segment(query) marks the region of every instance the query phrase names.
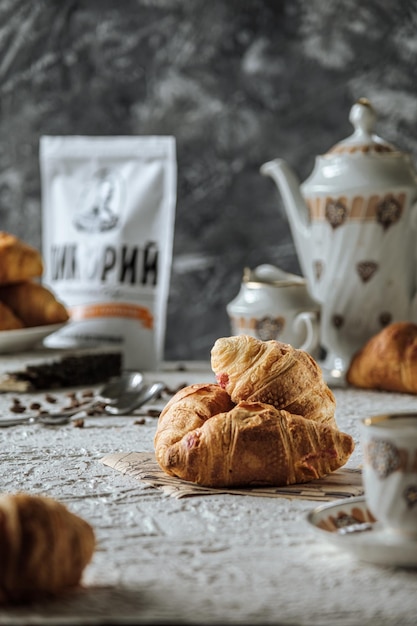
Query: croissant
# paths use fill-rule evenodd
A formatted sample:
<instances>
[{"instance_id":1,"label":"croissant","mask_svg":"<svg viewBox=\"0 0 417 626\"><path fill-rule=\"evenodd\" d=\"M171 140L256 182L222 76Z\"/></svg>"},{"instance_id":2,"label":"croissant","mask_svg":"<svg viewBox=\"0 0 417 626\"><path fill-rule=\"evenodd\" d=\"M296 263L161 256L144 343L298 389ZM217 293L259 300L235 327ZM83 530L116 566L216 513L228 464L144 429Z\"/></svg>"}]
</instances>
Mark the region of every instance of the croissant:
<instances>
[{"instance_id":1,"label":"croissant","mask_svg":"<svg viewBox=\"0 0 417 626\"><path fill-rule=\"evenodd\" d=\"M22 241L12 234L0 230L0 284L5 284L22 281L41 276L43 271L43 263L41 255L38 250Z\"/></svg>"},{"instance_id":2,"label":"croissant","mask_svg":"<svg viewBox=\"0 0 417 626\"><path fill-rule=\"evenodd\" d=\"M181 388L167 403L159 416L158 425L154 440L156 459L164 466L168 464L163 460L169 452L173 444L182 439L186 432L201 427L206 420L219 413L226 412L233 408L234 404L228 394L218 384L200 383Z\"/></svg>"},{"instance_id":3,"label":"croissant","mask_svg":"<svg viewBox=\"0 0 417 626\"><path fill-rule=\"evenodd\" d=\"M349 384L361 388L382 390L409 393L417 393L417 325L410 322L395 322L387 326L367 341L365 345L353 356L346 375L346 379Z\"/></svg>"},{"instance_id":4,"label":"croissant","mask_svg":"<svg viewBox=\"0 0 417 626\"><path fill-rule=\"evenodd\" d=\"M13 312L10 308L0 301L0 331L7 330L14 330L18 329L23 328L23 323Z\"/></svg>"},{"instance_id":5,"label":"croissant","mask_svg":"<svg viewBox=\"0 0 417 626\"><path fill-rule=\"evenodd\" d=\"M22 321L25 327L33 327L64 322L69 319L69 315L64 305L56 299L52 292L41 284L29 281L25 281L11 285L0 286L0 301L7 305Z\"/></svg>"},{"instance_id":6,"label":"croissant","mask_svg":"<svg viewBox=\"0 0 417 626\"><path fill-rule=\"evenodd\" d=\"M45 597L55 596L67 589L78 585L85 567L91 559L95 548L95 538L93 529L86 521L72 513L63 505L51 498L22 494L0 495L0 604L14 604L28 602Z\"/></svg>"},{"instance_id":7,"label":"croissant","mask_svg":"<svg viewBox=\"0 0 417 626\"><path fill-rule=\"evenodd\" d=\"M230 404L227 398L228 394L215 386L195 385L178 392L166 406L160 415L155 438L155 452L158 463L167 474L202 485L212 487L233 487L254 485L277 486L307 482L321 477L345 464L354 448L353 438L337 429L259 402L241 402L226 412L214 413L220 406Z\"/></svg>"},{"instance_id":8,"label":"croissant","mask_svg":"<svg viewBox=\"0 0 417 626\"><path fill-rule=\"evenodd\" d=\"M294 348L290 345L273 340L262 341L250 336L241 335L217 339L211 351L211 366L218 382L229 394L236 404L243 400L270 404L279 409L336 427L335 415L336 401L334 395L325 382L318 364L308 353Z\"/></svg>"}]
</instances>

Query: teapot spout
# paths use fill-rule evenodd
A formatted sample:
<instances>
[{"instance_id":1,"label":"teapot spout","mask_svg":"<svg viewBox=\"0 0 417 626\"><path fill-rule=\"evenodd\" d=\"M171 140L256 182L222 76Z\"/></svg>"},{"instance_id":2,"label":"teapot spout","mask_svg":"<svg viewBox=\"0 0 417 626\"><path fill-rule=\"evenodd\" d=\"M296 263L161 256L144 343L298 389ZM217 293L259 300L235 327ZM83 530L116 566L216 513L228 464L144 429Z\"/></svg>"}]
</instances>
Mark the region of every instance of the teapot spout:
<instances>
[{"instance_id":1,"label":"teapot spout","mask_svg":"<svg viewBox=\"0 0 417 626\"><path fill-rule=\"evenodd\" d=\"M304 276L307 276L311 260L310 257L310 219L308 208L300 190L300 184L296 175L288 164L282 159L275 159L262 165L260 169L261 174L272 178L276 184L280 192L299 258L300 263Z\"/></svg>"}]
</instances>

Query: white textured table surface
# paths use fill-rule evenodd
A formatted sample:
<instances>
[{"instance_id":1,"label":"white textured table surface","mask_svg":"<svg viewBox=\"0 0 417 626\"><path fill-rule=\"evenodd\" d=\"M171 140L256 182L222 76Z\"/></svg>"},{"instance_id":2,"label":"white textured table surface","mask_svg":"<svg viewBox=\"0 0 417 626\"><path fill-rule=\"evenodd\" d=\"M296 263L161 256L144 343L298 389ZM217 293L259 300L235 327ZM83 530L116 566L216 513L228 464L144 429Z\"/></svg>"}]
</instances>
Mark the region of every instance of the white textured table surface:
<instances>
[{"instance_id":1,"label":"white textured table surface","mask_svg":"<svg viewBox=\"0 0 417 626\"><path fill-rule=\"evenodd\" d=\"M308 501L229 495L200 496L178 500L167 496L161 491L103 465L99 460L109 452L152 451L156 419L148 416L145 424L135 424L135 417L86 419L84 428L29 426L0 429L1 492L22 491L54 497L91 523L98 539L98 546L91 563L85 570L83 588L57 601L32 606L28 608L0 609L0 624L248 624L355 626L415 625L417 621L417 570L404 570L364 564L317 537L305 520L305 514L317 504ZM417 408L417 398L413 396L335 388L337 403L336 417L340 428L353 435L358 445L347 466L357 467L362 463L357 424L361 414ZM209 367L195 370L163 373L168 385L213 381ZM1 414L6 415L15 394L1 394L0 399ZM29 403L34 397L22 395L20 401ZM162 377L148 374L149 379Z\"/></svg>"}]
</instances>

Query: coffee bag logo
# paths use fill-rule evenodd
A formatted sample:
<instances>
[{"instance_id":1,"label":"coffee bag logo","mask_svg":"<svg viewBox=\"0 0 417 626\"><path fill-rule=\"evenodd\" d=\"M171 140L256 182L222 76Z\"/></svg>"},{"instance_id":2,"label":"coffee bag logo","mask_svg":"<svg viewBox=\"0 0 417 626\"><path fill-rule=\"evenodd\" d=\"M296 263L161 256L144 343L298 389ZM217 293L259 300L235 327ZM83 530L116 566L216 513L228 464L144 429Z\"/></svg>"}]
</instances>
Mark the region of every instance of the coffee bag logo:
<instances>
[{"instance_id":1,"label":"coffee bag logo","mask_svg":"<svg viewBox=\"0 0 417 626\"><path fill-rule=\"evenodd\" d=\"M107 168L102 168L95 172L95 173L82 190L78 204L78 208L73 221L74 226L77 230L92 233L97 233L109 231L115 229L119 223L121 207L123 206L124 196L124 186L123 181L117 173Z\"/></svg>"}]
</instances>

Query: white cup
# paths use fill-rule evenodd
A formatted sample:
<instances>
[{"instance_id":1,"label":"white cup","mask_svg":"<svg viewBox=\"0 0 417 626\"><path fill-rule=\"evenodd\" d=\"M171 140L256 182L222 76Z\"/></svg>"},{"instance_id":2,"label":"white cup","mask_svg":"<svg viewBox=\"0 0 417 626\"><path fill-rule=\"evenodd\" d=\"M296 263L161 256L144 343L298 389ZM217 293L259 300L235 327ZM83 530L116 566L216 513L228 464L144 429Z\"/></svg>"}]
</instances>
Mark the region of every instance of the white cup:
<instances>
[{"instance_id":1,"label":"white cup","mask_svg":"<svg viewBox=\"0 0 417 626\"><path fill-rule=\"evenodd\" d=\"M306 282L302 277L284 272L278 268L266 264L260 266L254 270L245 269L243 279L239 293L227 306L227 310L233 335L247 334L262 340L275 340L290 344L297 348L307 351L314 357L318 358L319 344L319 307L310 297L307 289Z\"/></svg>"},{"instance_id":2,"label":"white cup","mask_svg":"<svg viewBox=\"0 0 417 626\"><path fill-rule=\"evenodd\" d=\"M369 417L361 420L361 437L364 457L363 470L363 481L367 506L371 512L386 529L417 539L417 413L400 413L398 414L386 414Z\"/></svg>"}]
</instances>

